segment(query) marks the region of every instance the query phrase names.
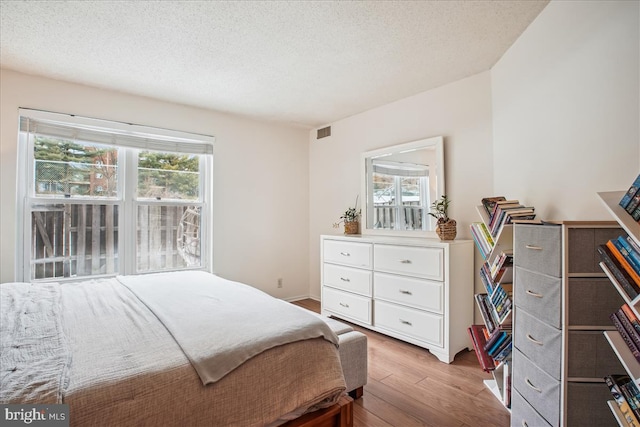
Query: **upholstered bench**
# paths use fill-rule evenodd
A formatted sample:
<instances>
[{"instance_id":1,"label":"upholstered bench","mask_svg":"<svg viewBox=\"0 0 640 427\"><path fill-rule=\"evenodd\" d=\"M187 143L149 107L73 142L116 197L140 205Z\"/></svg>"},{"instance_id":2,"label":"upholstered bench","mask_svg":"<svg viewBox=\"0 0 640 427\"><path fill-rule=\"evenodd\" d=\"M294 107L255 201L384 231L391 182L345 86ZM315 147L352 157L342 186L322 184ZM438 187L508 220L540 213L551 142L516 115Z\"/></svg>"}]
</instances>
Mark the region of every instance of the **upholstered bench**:
<instances>
[{"instance_id":1,"label":"upholstered bench","mask_svg":"<svg viewBox=\"0 0 640 427\"><path fill-rule=\"evenodd\" d=\"M346 385L346 390L352 398L356 399L362 396L363 392L363 387L367 382L367 365L368 361L367 356L367 338L365 334L354 330L351 326L328 317L319 315L331 328L335 332L339 339L339 353Z\"/></svg>"}]
</instances>

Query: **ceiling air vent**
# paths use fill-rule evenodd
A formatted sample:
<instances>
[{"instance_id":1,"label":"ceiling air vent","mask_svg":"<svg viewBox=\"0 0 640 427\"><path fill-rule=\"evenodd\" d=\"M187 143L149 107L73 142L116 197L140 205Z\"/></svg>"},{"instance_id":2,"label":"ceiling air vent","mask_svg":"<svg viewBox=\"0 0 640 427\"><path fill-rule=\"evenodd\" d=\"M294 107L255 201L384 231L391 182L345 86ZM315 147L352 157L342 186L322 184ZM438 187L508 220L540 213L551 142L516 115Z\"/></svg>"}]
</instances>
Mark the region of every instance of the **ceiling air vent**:
<instances>
[{"instance_id":1,"label":"ceiling air vent","mask_svg":"<svg viewBox=\"0 0 640 427\"><path fill-rule=\"evenodd\" d=\"M325 138L326 137L331 136L331 127L330 126L320 129L317 130L317 139Z\"/></svg>"}]
</instances>

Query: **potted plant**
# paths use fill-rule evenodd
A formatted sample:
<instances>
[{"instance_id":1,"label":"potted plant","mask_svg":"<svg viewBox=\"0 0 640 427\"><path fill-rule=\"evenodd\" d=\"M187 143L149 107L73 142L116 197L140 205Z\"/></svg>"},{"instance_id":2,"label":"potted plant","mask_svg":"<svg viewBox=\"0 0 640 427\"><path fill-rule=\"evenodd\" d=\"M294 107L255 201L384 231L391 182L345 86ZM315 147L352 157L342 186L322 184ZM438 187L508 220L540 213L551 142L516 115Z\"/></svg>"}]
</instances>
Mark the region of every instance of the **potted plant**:
<instances>
[{"instance_id":1,"label":"potted plant","mask_svg":"<svg viewBox=\"0 0 640 427\"><path fill-rule=\"evenodd\" d=\"M445 195L440 196L442 197L432 203L429 215L437 219L436 226L436 232L441 240L451 240L455 239L457 232L457 224L455 220L448 217L448 209L451 202L449 198Z\"/></svg>"},{"instance_id":2,"label":"potted plant","mask_svg":"<svg viewBox=\"0 0 640 427\"><path fill-rule=\"evenodd\" d=\"M338 228L342 222L344 225L344 234L359 234L359 227L361 212L361 210L357 208L358 198L356 196L356 202L354 207L349 207L343 214L338 222L333 224L333 228Z\"/></svg>"}]
</instances>

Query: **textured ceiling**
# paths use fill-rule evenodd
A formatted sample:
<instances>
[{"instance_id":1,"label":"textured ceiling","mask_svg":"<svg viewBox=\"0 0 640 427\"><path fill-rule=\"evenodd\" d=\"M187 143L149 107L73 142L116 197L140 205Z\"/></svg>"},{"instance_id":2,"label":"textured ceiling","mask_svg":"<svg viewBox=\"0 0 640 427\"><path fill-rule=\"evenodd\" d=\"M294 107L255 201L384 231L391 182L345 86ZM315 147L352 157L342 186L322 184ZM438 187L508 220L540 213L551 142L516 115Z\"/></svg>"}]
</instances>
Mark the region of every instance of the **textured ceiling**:
<instances>
[{"instance_id":1,"label":"textured ceiling","mask_svg":"<svg viewBox=\"0 0 640 427\"><path fill-rule=\"evenodd\" d=\"M490 69L546 5L548 0L394 2L388 1L264 1L2 1L0 5L0 65L4 68L241 115L312 128Z\"/></svg>"}]
</instances>

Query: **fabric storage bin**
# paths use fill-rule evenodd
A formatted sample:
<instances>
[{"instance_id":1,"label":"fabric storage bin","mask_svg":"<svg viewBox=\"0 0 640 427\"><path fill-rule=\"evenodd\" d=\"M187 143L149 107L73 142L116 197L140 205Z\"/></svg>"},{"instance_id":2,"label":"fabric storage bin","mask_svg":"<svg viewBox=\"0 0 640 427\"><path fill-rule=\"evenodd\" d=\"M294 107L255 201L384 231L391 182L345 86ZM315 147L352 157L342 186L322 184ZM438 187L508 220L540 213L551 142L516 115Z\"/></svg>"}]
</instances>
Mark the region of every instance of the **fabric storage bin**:
<instances>
[{"instance_id":1,"label":"fabric storage bin","mask_svg":"<svg viewBox=\"0 0 640 427\"><path fill-rule=\"evenodd\" d=\"M554 378L559 380L561 372L560 354L562 354L562 334L560 330L540 321L522 309L518 308L515 315L517 316L516 328L514 331L514 339L515 347L523 353L530 360Z\"/></svg>"},{"instance_id":2,"label":"fabric storage bin","mask_svg":"<svg viewBox=\"0 0 640 427\"><path fill-rule=\"evenodd\" d=\"M511 397L511 406L512 412L510 425L513 427L551 427L551 425L532 407L529 404L518 392L514 390Z\"/></svg>"},{"instance_id":3,"label":"fabric storage bin","mask_svg":"<svg viewBox=\"0 0 640 427\"><path fill-rule=\"evenodd\" d=\"M537 411L542 416L552 425L558 425L559 421L560 407L560 384L559 380L555 379L538 367L519 351L516 348L513 353L513 369L518 371L518 375L513 375L513 386Z\"/></svg>"},{"instance_id":4,"label":"fabric storage bin","mask_svg":"<svg viewBox=\"0 0 640 427\"><path fill-rule=\"evenodd\" d=\"M561 296L562 284L561 278L539 274L520 267L515 267L515 278L518 286L514 286L515 298L518 302L518 307L523 308L530 313L535 314L536 318L557 328L561 328L561 306L562 300Z\"/></svg>"},{"instance_id":5,"label":"fabric storage bin","mask_svg":"<svg viewBox=\"0 0 640 427\"><path fill-rule=\"evenodd\" d=\"M518 224L518 232L514 239L514 259L519 260L518 265L529 270L556 277L560 277L561 273L561 244L560 246L562 229L560 226L545 226Z\"/></svg>"},{"instance_id":6,"label":"fabric storage bin","mask_svg":"<svg viewBox=\"0 0 640 427\"><path fill-rule=\"evenodd\" d=\"M568 309L569 317L568 322L570 326L595 326L600 328L612 326L612 322L608 316L611 313L615 312L624 304L624 300L617 291L608 278L577 278L573 277L569 278L568 289L569 298L568 305ZM592 308L598 306L598 311Z\"/></svg>"},{"instance_id":7,"label":"fabric storage bin","mask_svg":"<svg viewBox=\"0 0 640 427\"><path fill-rule=\"evenodd\" d=\"M567 386L568 390L567 413L567 426L596 426L600 427L609 426L616 427L617 423L607 403L608 400L612 400L612 396L608 388L604 382L598 383L569 382Z\"/></svg>"},{"instance_id":8,"label":"fabric storage bin","mask_svg":"<svg viewBox=\"0 0 640 427\"><path fill-rule=\"evenodd\" d=\"M624 372L624 369L604 335L601 331L581 331L574 330L569 331L568 344L568 378L602 378L606 375L617 372ZM592 356L588 358L584 357L585 353Z\"/></svg>"},{"instance_id":9,"label":"fabric storage bin","mask_svg":"<svg viewBox=\"0 0 640 427\"><path fill-rule=\"evenodd\" d=\"M596 249L598 245L605 244L608 240L613 239L624 233L621 228L575 228L568 231L568 245L569 249L568 266L569 273L603 273L599 265L600 259Z\"/></svg>"}]
</instances>

